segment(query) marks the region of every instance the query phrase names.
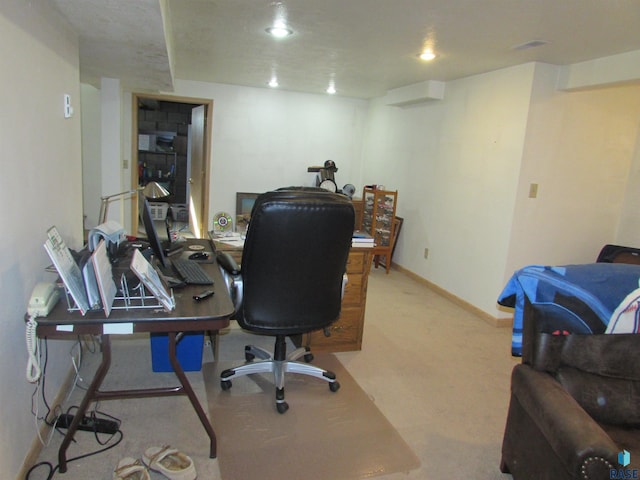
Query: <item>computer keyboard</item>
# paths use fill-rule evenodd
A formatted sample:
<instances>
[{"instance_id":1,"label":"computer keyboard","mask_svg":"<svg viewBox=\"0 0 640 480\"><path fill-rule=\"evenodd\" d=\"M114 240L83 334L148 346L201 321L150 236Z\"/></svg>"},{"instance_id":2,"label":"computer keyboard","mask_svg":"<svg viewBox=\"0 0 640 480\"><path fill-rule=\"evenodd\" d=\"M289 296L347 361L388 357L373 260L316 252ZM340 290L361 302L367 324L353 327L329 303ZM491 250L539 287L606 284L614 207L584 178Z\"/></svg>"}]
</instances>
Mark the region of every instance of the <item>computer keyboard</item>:
<instances>
[{"instance_id":1,"label":"computer keyboard","mask_svg":"<svg viewBox=\"0 0 640 480\"><path fill-rule=\"evenodd\" d=\"M212 279L207 274L197 262L183 258L175 258L171 260L171 264L187 284L209 285L214 283Z\"/></svg>"}]
</instances>

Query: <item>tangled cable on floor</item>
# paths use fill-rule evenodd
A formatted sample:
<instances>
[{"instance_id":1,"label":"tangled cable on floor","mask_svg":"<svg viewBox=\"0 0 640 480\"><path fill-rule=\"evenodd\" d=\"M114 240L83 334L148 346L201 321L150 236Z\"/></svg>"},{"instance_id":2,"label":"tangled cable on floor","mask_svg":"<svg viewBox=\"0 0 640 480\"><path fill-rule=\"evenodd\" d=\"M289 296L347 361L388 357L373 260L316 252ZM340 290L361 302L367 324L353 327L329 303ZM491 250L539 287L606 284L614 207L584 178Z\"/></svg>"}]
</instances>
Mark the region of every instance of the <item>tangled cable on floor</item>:
<instances>
[{"instance_id":1,"label":"tangled cable on floor","mask_svg":"<svg viewBox=\"0 0 640 480\"><path fill-rule=\"evenodd\" d=\"M118 435L117 440L112 444L105 447L101 449L68 459L67 458L67 463L71 462L107 451L115 447L121 442L123 438L123 434L121 430L118 430L111 438ZM59 465L53 466L50 462L44 461L45 462L40 462L32 466L28 471L25 477L25 480L29 480L31 473L35 470L40 467L45 466L49 468L49 472L47 475L46 480L51 480L59 469Z\"/></svg>"}]
</instances>

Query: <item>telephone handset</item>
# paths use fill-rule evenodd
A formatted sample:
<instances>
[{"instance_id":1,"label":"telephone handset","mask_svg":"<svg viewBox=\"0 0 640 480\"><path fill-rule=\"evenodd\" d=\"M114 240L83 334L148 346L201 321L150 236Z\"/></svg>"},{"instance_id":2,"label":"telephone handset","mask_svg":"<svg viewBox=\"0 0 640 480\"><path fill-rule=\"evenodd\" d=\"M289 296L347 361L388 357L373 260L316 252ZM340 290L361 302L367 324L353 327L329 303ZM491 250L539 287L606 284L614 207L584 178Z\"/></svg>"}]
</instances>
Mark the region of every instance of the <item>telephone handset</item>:
<instances>
[{"instance_id":1,"label":"telephone handset","mask_svg":"<svg viewBox=\"0 0 640 480\"><path fill-rule=\"evenodd\" d=\"M59 290L54 283L41 282L34 287L28 306L27 313L32 317L40 317L48 315L48 314L58 302L60 295Z\"/></svg>"},{"instance_id":2,"label":"telephone handset","mask_svg":"<svg viewBox=\"0 0 640 480\"><path fill-rule=\"evenodd\" d=\"M53 308L57 303L60 297L60 292L54 283L48 283L42 282L37 284L34 288L28 304L27 311L29 318L26 324L26 343L29 356L26 375L29 382L34 383L38 381L41 375L41 370L38 355L38 342L36 332L37 326L36 317L46 316Z\"/></svg>"}]
</instances>

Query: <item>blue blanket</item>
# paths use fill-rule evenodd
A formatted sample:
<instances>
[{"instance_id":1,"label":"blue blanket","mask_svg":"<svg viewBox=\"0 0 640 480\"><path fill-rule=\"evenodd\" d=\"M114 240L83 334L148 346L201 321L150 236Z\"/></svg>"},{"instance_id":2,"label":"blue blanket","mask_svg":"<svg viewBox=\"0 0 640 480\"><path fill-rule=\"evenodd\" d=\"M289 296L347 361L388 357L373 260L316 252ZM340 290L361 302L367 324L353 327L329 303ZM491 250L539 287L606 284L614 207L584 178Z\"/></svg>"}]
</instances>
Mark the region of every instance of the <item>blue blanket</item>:
<instances>
[{"instance_id":1,"label":"blue blanket","mask_svg":"<svg viewBox=\"0 0 640 480\"><path fill-rule=\"evenodd\" d=\"M528 266L515 272L499 296L498 304L515 308L513 325L512 346L512 355L522 355L522 339L525 296L531 304L548 306L566 317L572 326L569 333L604 333L614 313L619 311L625 301L631 294L639 289L640 275L640 265L635 265L616 263L595 263L591 264L558 266ZM584 306L592 312L588 320L584 314ZM573 308L572 303L580 303L582 309ZM634 312L638 312L636 301Z\"/></svg>"}]
</instances>

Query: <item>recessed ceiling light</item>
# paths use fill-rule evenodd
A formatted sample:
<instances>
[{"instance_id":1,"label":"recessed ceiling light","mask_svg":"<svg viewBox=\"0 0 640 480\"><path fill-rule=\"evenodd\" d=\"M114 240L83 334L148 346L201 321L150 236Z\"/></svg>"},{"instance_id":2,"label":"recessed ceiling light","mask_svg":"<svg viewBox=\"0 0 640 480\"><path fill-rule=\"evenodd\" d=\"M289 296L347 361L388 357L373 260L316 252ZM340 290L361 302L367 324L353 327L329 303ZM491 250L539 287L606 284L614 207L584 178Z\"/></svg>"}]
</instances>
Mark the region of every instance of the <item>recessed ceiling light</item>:
<instances>
[{"instance_id":1,"label":"recessed ceiling light","mask_svg":"<svg viewBox=\"0 0 640 480\"><path fill-rule=\"evenodd\" d=\"M273 24L265 31L275 38L284 38L293 34L293 30L289 28L287 20L288 16L286 7L284 3L279 1L274 1L269 5L275 8Z\"/></svg>"},{"instance_id":2,"label":"recessed ceiling light","mask_svg":"<svg viewBox=\"0 0 640 480\"><path fill-rule=\"evenodd\" d=\"M432 51L430 50L426 50L417 56L421 59L425 61L430 61L436 58L436 54Z\"/></svg>"},{"instance_id":3,"label":"recessed ceiling light","mask_svg":"<svg viewBox=\"0 0 640 480\"><path fill-rule=\"evenodd\" d=\"M292 30L285 25L275 25L268 28L267 27L266 32L276 38L284 38L293 34L293 30Z\"/></svg>"}]
</instances>

